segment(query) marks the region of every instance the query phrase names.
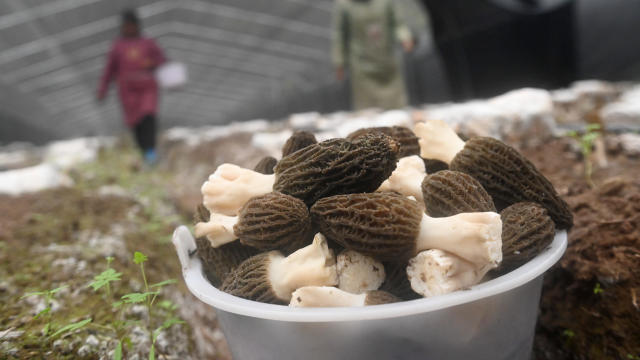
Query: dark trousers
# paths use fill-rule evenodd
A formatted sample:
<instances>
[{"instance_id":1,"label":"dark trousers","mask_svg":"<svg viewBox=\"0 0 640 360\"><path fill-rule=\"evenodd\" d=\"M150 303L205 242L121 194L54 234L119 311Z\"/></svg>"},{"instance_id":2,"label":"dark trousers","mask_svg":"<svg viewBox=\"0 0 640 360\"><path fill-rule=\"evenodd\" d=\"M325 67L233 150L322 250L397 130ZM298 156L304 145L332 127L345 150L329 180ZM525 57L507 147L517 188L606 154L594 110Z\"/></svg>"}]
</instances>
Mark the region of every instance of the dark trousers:
<instances>
[{"instance_id":1,"label":"dark trousers","mask_svg":"<svg viewBox=\"0 0 640 360\"><path fill-rule=\"evenodd\" d=\"M156 122L155 115L150 114L143 117L138 124L135 125L134 129L134 135L136 142L140 149L144 152L150 150L155 149L156 135Z\"/></svg>"}]
</instances>

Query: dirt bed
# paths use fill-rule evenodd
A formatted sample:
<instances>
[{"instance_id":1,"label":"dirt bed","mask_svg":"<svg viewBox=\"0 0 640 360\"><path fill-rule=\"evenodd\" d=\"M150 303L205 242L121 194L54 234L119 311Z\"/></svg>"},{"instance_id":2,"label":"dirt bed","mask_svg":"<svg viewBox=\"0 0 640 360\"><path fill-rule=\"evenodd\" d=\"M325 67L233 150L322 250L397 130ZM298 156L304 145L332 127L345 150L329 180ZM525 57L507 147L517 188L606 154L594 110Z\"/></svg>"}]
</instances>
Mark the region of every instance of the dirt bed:
<instances>
[{"instance_id":1,"label":"dirt bed","mask_svg":"<svg viewBox=\"0 0 640 360\"><path fill-rule=\"evenodd\" d=\"M554 184L569 204L574 214L574 226L569 234L569 246L563 259L546 275L535 343L535 359L640 359L640 159L627 156L613 148L608 151L608 167L594 170L593 179L596 188L591 188L584 179L582 158L573 150L571 140L559 139L536 148L525 150L525 154Z\"/></svg>"}]
</instances>

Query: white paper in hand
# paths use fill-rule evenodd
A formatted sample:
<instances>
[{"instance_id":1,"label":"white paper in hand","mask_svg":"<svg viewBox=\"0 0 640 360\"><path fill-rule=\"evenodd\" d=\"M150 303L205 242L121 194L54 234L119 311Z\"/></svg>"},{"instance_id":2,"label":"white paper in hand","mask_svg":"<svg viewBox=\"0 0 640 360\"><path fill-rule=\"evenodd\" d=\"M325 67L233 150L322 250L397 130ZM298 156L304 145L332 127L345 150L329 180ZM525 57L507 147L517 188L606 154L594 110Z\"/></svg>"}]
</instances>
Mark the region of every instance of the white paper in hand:
<instances>
[{"instance_id":1,"label":"white paper in hand","mask_svg":"<svg viewBox=\"0 0 640 360\"><path fill-rule=\"evenodd\" d=\"M156 71L156 76L158 83L162 88L167 89L174 89L182 86L187 83L187 70L185 64L177 62L168 62L160 66Z\"/></svg>"}]
</instances>

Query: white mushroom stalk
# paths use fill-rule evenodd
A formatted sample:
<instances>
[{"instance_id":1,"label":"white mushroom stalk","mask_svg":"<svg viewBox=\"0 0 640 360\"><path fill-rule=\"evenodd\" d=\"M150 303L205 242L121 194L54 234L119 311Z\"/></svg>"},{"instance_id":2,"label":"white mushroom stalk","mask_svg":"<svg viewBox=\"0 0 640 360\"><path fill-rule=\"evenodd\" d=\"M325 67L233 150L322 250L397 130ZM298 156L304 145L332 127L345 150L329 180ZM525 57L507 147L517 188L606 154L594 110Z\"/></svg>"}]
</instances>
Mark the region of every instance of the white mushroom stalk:
<instances>
[{"instance_id":1,"label":"white mushroom stalk","mask_svg":"<svg viewBox=\"0 0 640 360\"><path fill-rule=\"evenodd\" d=\"M423 195L421 187L421 183L426 175L425 165L423 160L420 156L414 155L412 156L404 157L399 160L396 168L388 179L383 182L377 191L395 191L406 196L413 196L416 201L422 206L424 206Z\"/></svg>"},{"instance_id":2,"label":"white mushroom stalk","mask_svg":"<svg viewBox=\"0 0 640 360\"><path fill-rule=\"evenodd\" d=\"M326 286L305 286L307 287L302 287L293 292L289 306L294 307L361 307L366 305L367 293L357 294L353 294L334 287Z\"/></svg>"},{"instance_id":3,"label":"white mushroom stalk","mask_svg":"<svg viewBox=\"0 0 640 360\"><path fill-rule=\"evenodd\" d=\"M499 214L492 212L477 212L475 213L463 213L448 217L438 218L433 218L423 214L417 239L416 247L418 251L436 249L449 252L471 263L478 269L485 272L498 266L502 259L502 222Z\"/></svg>"},{"instance_id":4,"label":"white mushroom stalk","mask_svg":"<svg viewBox=\"0 0 640 360\"><path fill-rule=\"evenodd\" d=\"M385 279L385 271L382 263L360 253L352 250L345 250L340 253L337 258L338 288L351 293L359 294L371 290L376 290L381 286Z\"/></svg>"},{"instance_id":5,"label":"white mushroom stalk","mask_svg":"<svg viewBox=\"0 0 640 360\"><path fill-rule=\"evenodd\" d=\"M238 222L238 216L229 216L221 214L211 213L209 221L197 223L194 230L196 237L206 236L212 247L216 248L233 241L237 239L233 229L234 225Z\"/></svg>"},{"instance_id":6,"label":"white mushroom stalk","mask_svg":"<svg viewBox=\"0 0 640 360\"><path fill-rule=\"evenodd\" d=\"M269 267L269 280L272 288L278 298L289 301L292 292L301 287L306 286L330 286L337 285L338 281L335 258L332 251L328 247L326 239L322 234L318 233L314 238L312 244L298 250L287 257L279 256L272 258Z\"/></svg>"},{"instance_id":7,"label":"white mushroom stalk","mask_svg":"<svg viewBox=\"0 0 640 360\"><path fill-rule=\"evenodd\" d=\"M421 252L415 257L410 260L407 269L407 273L412 289L423 296L428 297L446 294L459 290L467 288L480 282L486 273L488 269L479 269L469 262L452 254L436 249Z\"/></svg>"},{"instance_id":8,"label":"white mushroom stalk","mask_svg":"<svg viewBox=\"0 0 640 360\"><path fill-rule=\"evenodd\" d=\"M221 164L216 170L202 186L201 191L203 195L203 204L211 213L215 213L233 216L237 215L241 207L251 198L271 192L275 179L275 175L266 175L231 164Z\"/></svg>"},{"instance_id":9,"label":"white mushroom stalk","mask_svg":"<svg viewBox=\"0 0 640 360\"><path fill-rule=\"evenodd\" d=\"M414 131L419 138L419 143L421 151L420 156L427 159L435 159L443 161L448 164L452 161L456 154L464 148L465 143L446 123L440 120L430 120L424 123L420 123L416 124Z\"/></svg>"}]
</instances>

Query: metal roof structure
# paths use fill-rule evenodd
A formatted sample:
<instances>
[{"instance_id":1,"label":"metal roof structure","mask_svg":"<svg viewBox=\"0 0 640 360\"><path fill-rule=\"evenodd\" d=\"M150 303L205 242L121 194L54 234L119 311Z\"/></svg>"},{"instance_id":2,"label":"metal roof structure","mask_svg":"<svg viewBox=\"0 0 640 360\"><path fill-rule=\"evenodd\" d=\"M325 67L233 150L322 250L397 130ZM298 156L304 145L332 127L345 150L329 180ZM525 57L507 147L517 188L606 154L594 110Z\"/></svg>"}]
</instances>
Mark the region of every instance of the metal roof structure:
<instances>
[{"instance_id":1,"label":"metal roof structure","mask_svg":"<svg viewBox=\"0 0 640 360\"><path fill-rule=\"evenodd\" d=\"M324 112L348 108L348 84L335 82L329 54L331 32L330 25L333 0L0 0L0 142L10 142L18 139L40 142L57 138L116 133L123 128L120 109L113 85L107 102L99 105L94 98L110 45L119 34L120 14L124 8L136 8L146 36L156 39L169 58L187 64L190 82L181 90L163 92L159 112L161 126L195 126L219 124L255 118L280 118L290 113L313 110ZM626 0L574 0L576 4L576 23L579 78L600 78L616 80L637 79L640 74L640 51L628 41L628 34L637 33L640 28L637 16L640 3ZM427 102L448 100L448 82L438 57L425 41L422 54L414 52L412 62L419 64ZM429 0L393 0L396 4L425 3ZM486 0L482 3L505 4L522 0ZM539 3L549 4L565 0L546 0Z\"/></svg>"},{"instance_id":2,"label":"metal roof structure","mask_svg":"<svg viewBox=\"0 0 640 360\"><path fill-rule=\"evenodd\" d=\"M144 35L155 38L170 59L186 63L189 73L189 84L184 89L163 93L160 112L164 126L180 124L197 125L218 124L237 119L240 114L254 113L267 103L297 92L306 92L333 80L329 57L331 0L271 0L267 1L241 0L210 1L204 0L5 0L0 3L0 66L1 112L19 117L21 121L38 128L44 127L55 137L67 137L95 133L111 133L120 126L120 109L112 87L108 101L101 106L95 102L95 93L111 42L118 36L121 9L131 7L136 8L142 22Z\"/></svg>"}]
</instances>

